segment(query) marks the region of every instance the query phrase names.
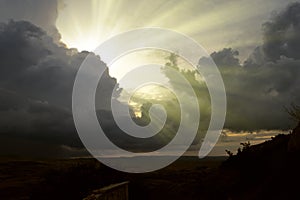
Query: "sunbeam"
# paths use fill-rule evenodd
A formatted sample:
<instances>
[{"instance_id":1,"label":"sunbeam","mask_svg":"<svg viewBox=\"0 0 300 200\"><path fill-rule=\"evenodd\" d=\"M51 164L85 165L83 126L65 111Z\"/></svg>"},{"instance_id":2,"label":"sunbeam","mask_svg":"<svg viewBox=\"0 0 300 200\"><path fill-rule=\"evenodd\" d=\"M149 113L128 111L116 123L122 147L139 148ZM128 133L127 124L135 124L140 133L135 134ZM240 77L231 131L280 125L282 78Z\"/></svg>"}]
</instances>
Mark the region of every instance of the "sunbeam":
<instances>
[{"instance_id":1,"label":"sunbeam","mask_svg":"<svg viewBox=\"0 0 300 200\"><path fill-rule=\"evenodd\" d=\"M242 1L238 2L234 1L230 2L219 1L215 2L191 0L185 1L165 1L155 0L150 2L134 0L128 2L117 0L101 0L83 1L63 0L65 6L59 10L56 25L61 34L63 42L69 47L76 48L81 51L84 50L92 51L103 41L119 33L136 28L147 27L158 27L171 29L190 36L206 48L210 52L216 51L225 46L229 46L237 48L240 52L241 60L249 55L250 47L253 48L261 43L260 33L260 20L268 18L269 14L264 11L267 9L275 9L274 5L270 0L261 5L258 0L251 2ZM247 49L237 41L237 37L241 38L239 41L247 41Z\"/></svg>"}]
</instances>

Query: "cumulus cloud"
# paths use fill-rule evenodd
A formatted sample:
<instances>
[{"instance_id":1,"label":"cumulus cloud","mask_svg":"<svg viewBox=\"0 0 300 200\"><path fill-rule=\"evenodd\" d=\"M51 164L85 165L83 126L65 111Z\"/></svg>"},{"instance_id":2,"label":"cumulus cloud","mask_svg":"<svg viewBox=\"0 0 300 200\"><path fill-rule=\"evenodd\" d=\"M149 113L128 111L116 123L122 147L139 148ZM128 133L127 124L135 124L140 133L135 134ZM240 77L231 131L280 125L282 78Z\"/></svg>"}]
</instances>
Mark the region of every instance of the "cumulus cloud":
<instances>
[{"instance_id":1,"label":"cumulus cloud","mask_svg":"<svg viewBox=\"0 0 300 200\"><path fill-rule=\"evenodd\" d=\"M233 57L238 54L229 49L224 49L211 55L215 62L219 66L224 79L227 95L228 105L228 109L225 127L234 130L240 129L244 130L263 129L288 129L293 126L284 108L288 106L293 102L296 103L300 102L300 66L300 30L299 26L300 22L300 3L293 3L281 12L276 14L267 22L263 24L263 32L264 40L262 45L257 47L245 62L242 68L237 60L233 61Z\"/></svg>"},{"instance_id":2,"label":"cumulus cloud","mask_svg":"<svg viewBox=\"0 0 300 200\"><path fill-rule=\"evenodd\" d=\"M299 35L300 31L300 3L296 2L288 5L284 10L278 13L274 13L271 19L262 25L263 37L263 45L257 48L245 63L248 66L255 65L255 66L263 64L267 62L275 62L283 58L289 58L297 60L300 59L300 53L299 55L300 47L300 39Z\"/></svg>"},{"instance_id":3,"label":"cumulus cloud","mask_svg":"<svg viewBox=\"0 0 300 200\"><path fill-rule=\"evenodd\" d=\"M215 61L216 65L220 67L225 66L238 66L240 65L239 60L237 57L239 54L239 52L230 48L224 48L223 50L216 52L214 52L210 55L213 60Z\"/></svg>"},{"instance_id":4,"label":"cumulus cloud","mask_svg":"<svg viewBox=\"0 0 300 200\"><path fill-rule=\"evenodd\" d=\"M58 0L50 0L52 1L46 0L0 0L0 22L6 22L10 20L24 20L29 21L35 25L40 27L43 29L57 42L60 40L60 35L55 25L58 13L58 9L60 4Z\"/></svg>"},{"instance_id":5,"label":"cumulus cloud","mask_svg":"<svg viewBox=\"0 0 300 200\"><path fill-rule=\"evenodd\" d=\"M43 143L52 144L56 149L60 146L65 145L78 148L82 146L75 129L71 111L71 97L74 79L80 64L90 52L79 52L75 49L68 49L55 43L52 38L45 33L42 29L26 21L9 21L9 23L0 23L0 117L0 137L7 138L0 141L5 141L9 138L15 138L27 140L37 140ZM99 83L99 93L97 109L102 110L107 108L111 98L112 89L116 85L116 80L110 77L106 65L94 54L98 67L102 67L106 70ZM1 151L3 155L7 151Z\"/></svg>"},{"instance_id":6,"label":"cumulus cloud","mask_svg":"<svg viewBox=\"0 0 300 200\"><path fill-rule=\"evenodd\" d=\"M295 59L300 59L300 53L299 55L300 47L300 39L299 35L300 29L300 3L294 3L289 5L286 9L281 12L277 14L269 21L263 24L264 40L263 49L266 56L268 60L274 61L278 60L282 56Z\"/></svg>"}]
</instances>

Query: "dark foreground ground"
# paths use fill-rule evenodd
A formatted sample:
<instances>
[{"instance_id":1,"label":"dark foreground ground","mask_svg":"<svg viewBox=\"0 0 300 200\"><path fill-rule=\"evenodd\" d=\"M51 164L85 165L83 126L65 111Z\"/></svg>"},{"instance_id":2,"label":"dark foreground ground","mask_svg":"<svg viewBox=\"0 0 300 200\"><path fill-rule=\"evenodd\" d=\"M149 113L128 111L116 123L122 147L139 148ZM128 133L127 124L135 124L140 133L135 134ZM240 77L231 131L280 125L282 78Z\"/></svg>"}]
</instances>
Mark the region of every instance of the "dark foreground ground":
<instances>
[{"instance_id":1,"label":"dark foreground ground","mask_svg":"<svg viewBox=\"0 0 300 200\"><path fill-rule=\"evenodd\" d=\"M183 157L175 163L164 169L155 172L143 174L131 174L119 172L106 167L93 159L54 160L50 161L4 161L0 162L0 199L81 199L86 196L94 190L107 185L124 181L130 181L129 190L130 199L197 199L204 191L208 190L206 182L214 178L216 170L225 158L207 158L201 161L196 157Z\"/></svg>"},{"instance_id":2,"label":"dark foreground ground","mask_svg":"<svg viewBox=\"0 0 300 200\"><path fill-rule=\"evenodd\" d=\"M106 167L93 159L54 160L42 161L0 161L0 200L10 199L14 200L23 199L34 199L38 200L49 199L70 199L74 200L83 198L90 194L93 190L114 183L129 181L129 199L132 200L162 199L166 200L223 199L229 200L239 199L243 200L252 199L300 199L300 193L299 189L300 185L300 133L298 128L289 135L280 135L265 143L253 146L246 146L236 155L228 158L220 157L212 157L200 160L196 157L183 157L165 169L150 173L140 174L131 174L119 172Z\"/></svg>"}]
</instances>

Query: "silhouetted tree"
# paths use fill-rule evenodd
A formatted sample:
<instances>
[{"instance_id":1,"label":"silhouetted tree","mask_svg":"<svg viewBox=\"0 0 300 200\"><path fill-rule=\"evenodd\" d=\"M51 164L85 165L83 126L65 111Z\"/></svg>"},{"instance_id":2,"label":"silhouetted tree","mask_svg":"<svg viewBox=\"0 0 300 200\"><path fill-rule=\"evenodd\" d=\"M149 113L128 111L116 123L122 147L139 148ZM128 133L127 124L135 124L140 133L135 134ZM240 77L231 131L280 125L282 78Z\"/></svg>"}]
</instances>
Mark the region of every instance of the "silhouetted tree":
<instances>
[{"instance_id":1,"label":"silhouetted tree","mask_svg":"<svg viewBox=\"0 0 300 200\"><path fill-rule=\"evenodd\" d=\"M292 103L290 107L291 108L285 108L287 112L293 120L298 121L296 122L300 122L300 106L293 103Z\"/></svg>"},{"instance_id":2,"label":"silhouetted tree","mask_svg":"<svg viewBox=\"0 0 300 200\"><path fill-rule=\"evenodd\" d=\"M248 142L242 143L239 144L242 145L242 151L247 150L251 145L249 140Z\"/></svg>"},{"instance_id":3,"label":"silhouetted tree","mask_svg":"<svg viewBox=\"0 0 300 200\"><path fill-rule=\"evenodd\" d=\"M229 155L227 156L232 157L233 155L233 153L229 150L226 149L225 152Z\"/></svg>"}]
</instances>

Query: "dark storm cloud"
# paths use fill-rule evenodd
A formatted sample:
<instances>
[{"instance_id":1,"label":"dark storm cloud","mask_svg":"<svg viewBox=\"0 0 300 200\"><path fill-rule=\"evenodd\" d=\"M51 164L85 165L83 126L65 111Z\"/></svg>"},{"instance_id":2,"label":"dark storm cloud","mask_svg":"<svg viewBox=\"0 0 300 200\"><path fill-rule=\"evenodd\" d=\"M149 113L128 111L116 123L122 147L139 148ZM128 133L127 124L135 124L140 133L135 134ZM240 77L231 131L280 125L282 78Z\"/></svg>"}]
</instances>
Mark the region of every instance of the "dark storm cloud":
<instances>
[{"instance_id":1,"label":"dark storm cloud","mask_svg":"<svg viewBox=\"0 0 300 200\"><path fill-rule=\"evenodd\" d=\"M295 59L295 60L300 59L300 22L300 3L293 3L289 5L284 10L278 13L274 13L272 18L268 22L264 23L262 27L263 33L263 45L257 48L246 62L246 66L256 65L260 65L266 62L275 62L280 59L284 57Z\"/></svg>"},{"instance_id":2,"label":"dark storm cloud","mask_svg":"<svg viewBox=\"0 0 300 200\"><path fill-rule=\"evenodd\" d=\"M238 54L230 49L223 49L222 51L213 53L212 57L220 68L225 84L227 95L228 105L226 122L225 127L231 129L238 130L269 129L288 129L292 127L292 122L285 111L284 107L288 107L292 102L296 103L300 102L300 29L300 3L293 3L281 12L275 15L267 22L263 24L263 44L257 47L241 67L234 57ZM225 69L221 66L227 66Z\"/></svg>"},{"instance_id":3,"label":"dark storm cloud","mask_svg":"<svg viewBox=\"0 0 300 200\"><path fill-rule=\"evenodd\" d=\"M300 89L299 85L300 81L296 78L300 76L299 64L300 66L300 61L287 59L278 61L279 62L266 64L259 67L243 67L238 64L232 65L231 61L227 63L224 60L221 56L221 61L215 56L211 55L215 62L215 63L219 63L219 69L224 81L227 99L227 108L226 119L224 128L236 131L243 130L277 129L287 129L291 128L293 123L289 119L288 115L285 111L284 107L289 105L293 102L300 102ZM202 58L199 63L201 64L205 64L206 59ZM223 54L224 50L213 54ZM200 95L201 96L205 96L205 93ZM206 113L201 113L201 115Z\"/></svg>"},{"instance_id":4,"label":"dark storm cloud","mask_svg":"<svg viewBox=\"0 0 300 200\"><path fill-rule=\"evenodd\" d=\"M74 80L78 69L82 62L88 54L88 52L79 52L74 49L68 49L55 43L52 38L45 33L42 29L26 21L8 21L10 22L0 24L0 132L1 142L7 141L10 138L18 138L18 140L29 140L39 141L48 145L52 144L53 148L57 149L63 145L75 147L82 147L74 126L71 110L71 97ZM99 88L98 109L108 109L108 103L110 103L112 88L116 85L116 80L111 78L106 70L100 81ZM99 58L95 56L98 66L106 68L106 66ZM3 149L2 154L8 153ZM23 148L27 148L25 144Z\"/></svg>"},{"instance_id":5,"label":"dark storm cloud","mask_svg":"<svg viewBox=\"0 0 300 200\"><path fill-rule=\"evenodd\" d=\"M24 20L29 21L47 31L48 34L52 37L58 42L60 38L60 35L55 25L58 13L58 1L54 0L0 0L0 22L5 22L9 20Z\"/></svg>"},{"instance_id":6,"label":"dark storm cloud","mask_svg":"<svg viewBox=\"0 0 300 200\"><path fill-rule=\"evenodd\" d=\"M210 55L213 60L215 61L216 65L220 67L225 66L238 66L240 65L239 60L237 57L239 54L239 52L230 48L224 48L223 50L216 52L214 52Z\"/></svg>"},{"instance_id":7,"label":"dark storm cloud","mask_svg":"<svg viewBox=\"0 0 300 200\"><path fill-rule=\"evenodd\" d=\"M300 31L300 3L293 3L288 6L285 10L274 16L272 20L263 24L264 40L263 50L266 56L269 60L274 61L278 60L282 56L295 59L300 59L300 39L299 35Z\"/></svg>"},{"instance_id":8,"label":"dark storm cloud","mask_svg":"<svg viewBox=\"0 0 300 200\"><path fill-rule=\"evenodd\" d=\"M226 69L220 69L224 80L227 96L227 115L225 127L229 129L238 130L276 129L288 129L292 128L292 120L291 122L288 115L285 111L284 107L288 107L293 102L300 102L300 82L298 78L300 75L299 65L300 67L300 61L282 60L275 63L271 63L258 68L252 68L248 69L237 66L230 67Z\"/></svg>"},{"instance_id":9,"label":"dark storm cloud","mask_svg":"<svg viewBox=\"0 0 300 200\"><path fill-rule=\"evenodd\" d=\"M68 108L52 105L47 102L43 102L38 100L34 100L18 94L14 92L1 89L0 92L0 98L1 106L0 110L1 114L0 116L1 120L1 134L14 134L15 136L19 135L21 137L27 136L31 136L37 138L49 138L51 143L51 138L55 133L59 138L74 132L74 127L72 130L72 117ZM74 141L74 138L72 138L68 141Z\"/></svg>"}]
</instances>

